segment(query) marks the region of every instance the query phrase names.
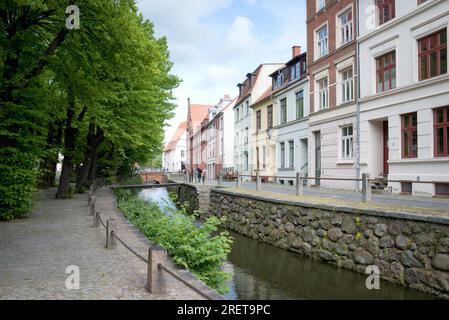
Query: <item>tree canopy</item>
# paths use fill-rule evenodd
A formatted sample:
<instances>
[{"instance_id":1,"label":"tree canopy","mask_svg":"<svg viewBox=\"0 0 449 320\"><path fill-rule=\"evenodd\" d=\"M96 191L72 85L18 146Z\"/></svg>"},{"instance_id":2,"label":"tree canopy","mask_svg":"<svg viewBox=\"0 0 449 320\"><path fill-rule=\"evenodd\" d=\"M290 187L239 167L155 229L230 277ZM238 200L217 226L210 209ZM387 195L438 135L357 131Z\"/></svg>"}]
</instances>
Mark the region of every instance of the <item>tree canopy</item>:
<instances>
[{"instance_id":1,"label":"tree canopy","mask_svg":"<svg viewBox=\"0 0 449 320\"><path fill-rule=\"evenodd\" d=\"M73 1L51 0L3 0L0 5L0 78L0 219L8 220L30 211L33 191L39 186L47 188L55 184L55 173L59 155L63 156L62 170L56 198L67 198L74 191L80 192L99 179L111 181L130 172L135 163L147 163L157 159L162 151L163 129L168 119L172 117L174 108L172 90L178 86L180 79L170 74L171 66L166 38L155 37L153 24L140 15L133 0L93 0ZM80 29L67 29L67 5L75 5L80 9ZM70 186L76 184L75 190Z\"/></svg>"}]
</instances>

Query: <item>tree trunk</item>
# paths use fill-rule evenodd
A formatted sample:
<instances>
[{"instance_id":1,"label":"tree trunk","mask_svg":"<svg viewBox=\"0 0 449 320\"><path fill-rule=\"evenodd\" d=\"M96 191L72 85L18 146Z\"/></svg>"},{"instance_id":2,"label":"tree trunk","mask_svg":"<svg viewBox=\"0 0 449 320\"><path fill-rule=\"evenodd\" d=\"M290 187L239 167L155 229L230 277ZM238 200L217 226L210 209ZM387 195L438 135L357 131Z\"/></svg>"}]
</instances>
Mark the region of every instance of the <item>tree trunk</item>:
<instances>
[{"instance_id":1,"label":"tree trunk","mask_svg":"<svg viewBox=\"0 0 449 320\"><path fill-rule=\"evenodd\" d=\"M67 114L66 125L64 131L64 157L60 179L57 193L56 198L60 199L64 199L70 197L70 176L73 169L73 163L76 147L76 141L78 133L78 126L74 127L72 126L74 121L81 122L87 109L85 106L76 120L75 118L75 98L73 92L69 87L68 91L69 101L67 110Z\"/></svg>"},{"instance_id":2,"label":"tree trunk","mask_svg":"<svg viewBox=\"0 0 449 320\"><path fill-rule=\"evenodd\" d=\"M59 148L62 141L63 122L55 122L50 124L47 136L47 142L46 147L49 153L46 157L42 162L40 167L42 174L40 181L39 187L47 189L54 186L57 164L58 162Z\"/></svg>"},{"instance_id":3,"label":"tree trunk","mask_svg":"<svg viewBox=\"0 0 449 320\"><path fill-rule=\"evenodd\" d=\"M86 140L86 148L84 157L82 165L78 172L76 188L76 192L83 193L85 188L87 187L88 177L92 161L93 154L95 151L95 129L96 125L93 119L91 119Z\"/></svg>"}]
</instances>

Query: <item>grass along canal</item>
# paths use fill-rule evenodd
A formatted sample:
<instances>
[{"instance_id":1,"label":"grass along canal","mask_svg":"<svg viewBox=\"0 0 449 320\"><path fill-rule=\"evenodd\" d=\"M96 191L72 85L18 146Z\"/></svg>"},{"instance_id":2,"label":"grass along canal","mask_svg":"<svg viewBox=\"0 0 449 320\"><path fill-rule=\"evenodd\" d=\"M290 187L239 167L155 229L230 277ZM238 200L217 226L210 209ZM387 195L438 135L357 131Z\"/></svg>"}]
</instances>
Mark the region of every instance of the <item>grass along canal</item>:
<instances>
[{"instance_id":1,"label":"grass along canal","mask_svg":"<svg viewBox=\"0 0 449 320\"><path fill-rule=\"evenodd\" d=\"M234 232L228 231L234 240L231 250L223 267L224 271L232 273L232 278L226 282L230 290L225 294L225 298L242 300L255 299L267 300L274 299L407 299L433 299L433 296L410 289L381 281L380 290L368 290L365 286L366 277L364 275L337 268L283 249L257 241ZM169 214L176 208L166 189L147 189L139 191L139 197L151 203L156 203L164 210Z\"/></svg>"}]
</instances>

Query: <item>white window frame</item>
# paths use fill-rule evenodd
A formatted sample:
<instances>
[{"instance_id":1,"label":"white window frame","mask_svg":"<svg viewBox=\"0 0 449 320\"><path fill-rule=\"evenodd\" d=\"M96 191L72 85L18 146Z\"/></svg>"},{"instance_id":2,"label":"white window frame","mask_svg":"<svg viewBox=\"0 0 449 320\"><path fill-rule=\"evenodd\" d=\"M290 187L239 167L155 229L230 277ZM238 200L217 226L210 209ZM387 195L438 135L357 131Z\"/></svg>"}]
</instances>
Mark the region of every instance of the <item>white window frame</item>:
<instances>
[{"instance_id":1,"label":"white window frame","mask_svg":"<svg viewBox=\"0 0 449 320\"><path fill-rule=\"evenodd\" d=\"M346 103L350 102L354 100L354 70L352 66L351 66L340 71L341 83L341 99L342 103ZM344 79L345 75L349 73L350 70L351 72L351 76L346 79Z\"/></svg>"},{"instance_id":2,"label":"white window frame","mask_svg":"<svg viewBox=\"0 0 449 320\"><path fill-rule=\"evenodd\" d=\"M338 28L337 32L338 36L338 47L342 46L350 42L354 39L354 18L353 9L351 5L340 12L337 17L337 24ZM342 18L347 17L348 13L352 14L351 20L344 23L342 22Z\"/></svg>"},{"instance_id":3,"label":"white window frame","mask_svg":"<svg viewBox=\"0 0 449 320\"><path fill-rule=\"evenodd\" d=\"M288 141L289 153L289 168L294 168L295 156L294 151L295 153L295 149L294 140L290 140ZM294 146L293 147L293 148L290 147Z\"/></svg>"},{"instance_id":4,"label":"white window frame","mask_svg":"<svg viewBox=\"0 0 449 320\"><path fill-rule=\"evenodd\" d=\"M329 108L329 80L328 76L327 76L317 80L316 82L318 90L317 89L318 103L318 110L324 110ZM320 88L320 84L325 81L327 85L322 87L324 88Z\"/></svg>"},{"instance_id":5,"label":"white window frame","mask_svg":"<svg viewBox=\"0 0 449 320\"><path fill-rule=\"evenodd\" d=\"M329 38L328 25L326 24L318 28L315 32L316 39L317 57L320 58L326 56L329 52ZM325 30L325 34L323 38L320 38L322 30L324 32Z\"/></svg>"},{"instance_id":6,"label":"white window frame","mask_svg":"<svg viewBox=\"0 0 449 320\"><path fill-rule=\"evenodd\" d=\"M280 142L280 168L285 168L285 142Z\"/></svg>"},{"instance_id":7,"label":"white window frame","mask_svg":"<svg viewBox=\"0 0 449 320\"><path fill-rule=\"evenodd\" d=\"M354 133L354 129L352 124L347 125L343 126L340 128L341 144L341 151L340 156L342 160L349 160L353 159L353 151ZM349 128L351 128L352 133L351 135L347 134L349 133ZM345 131L346 129L346 133L345 135Z\"/></svg>"},{"instance_id":8,"label":"white window frame","mask_svg":"<svg viewBox=\"0 0 449 320\"><path fill-rule=\"evenodd\" d=\"M326 4L326 0L316 0L316 4L317 10L316 10L317 12L323 9L324 7L325 9Z\"/></svg>"}]
</instances>

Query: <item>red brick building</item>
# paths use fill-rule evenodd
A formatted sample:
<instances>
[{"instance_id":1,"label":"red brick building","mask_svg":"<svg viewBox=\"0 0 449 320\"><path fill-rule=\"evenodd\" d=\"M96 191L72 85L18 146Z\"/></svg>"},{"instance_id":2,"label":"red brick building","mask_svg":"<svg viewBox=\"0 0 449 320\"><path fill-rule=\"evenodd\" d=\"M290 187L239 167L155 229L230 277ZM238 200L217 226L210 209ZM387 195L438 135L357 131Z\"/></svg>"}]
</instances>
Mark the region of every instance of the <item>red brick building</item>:
<instances>
[{"instance_id":1,"label":"red brick building","mask_svg":"<svg viewBox=\"0 0 449 320\"><path fill-rule=\"evenodd\" d=\"M353 0L307 0L307 32L308 70L310 77L310 116L309 123L311 135L309 139L309 147L310 153L309 162L310 174L316 177L356 177L356 152L355 148L356 130L356 104L357 92L356 88L357 66L357 45L356 41L357 27L357 2ZM351 189L355 188L355 183L351 182L345 183L334 181L324 181L316 180L311 183L328 186Z\"/></svg>"}]
</instances>

